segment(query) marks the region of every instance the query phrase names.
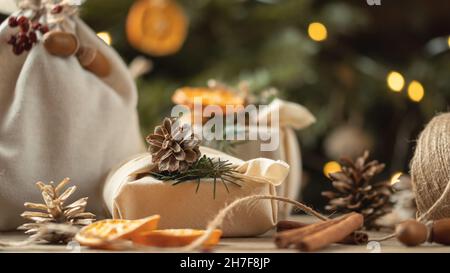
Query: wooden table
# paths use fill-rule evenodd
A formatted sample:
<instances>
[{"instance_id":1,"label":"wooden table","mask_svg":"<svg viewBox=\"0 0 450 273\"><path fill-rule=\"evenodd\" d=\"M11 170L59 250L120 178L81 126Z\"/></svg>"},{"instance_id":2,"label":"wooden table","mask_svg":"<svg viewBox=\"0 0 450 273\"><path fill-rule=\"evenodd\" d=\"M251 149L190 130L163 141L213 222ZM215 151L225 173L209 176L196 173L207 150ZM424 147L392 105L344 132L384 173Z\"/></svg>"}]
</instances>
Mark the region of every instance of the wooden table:
<instances>
[{"instance_id":1,"label":"wooden table","mask_svg":"<svg viewBox=\"0 0 450 273\"><path fill-rule=\"evenodd\" d=\"M342 245L333 245L321 252L328 253L371 253L375 252L388 253L412 253L416 252L437 253L450 253L450 246L444 246L436 244L427 244L417 247L404 247L394 239L379 243L372 241L367 245L356 246ZM215 248L215 252L244 253L260 252L265 253L277 253L298 252L293 249L277 249L274 244L272 238L273 232L270 232L260 237L254 238L228 238L222 239L220 244ZM33 245L26 248L16 248L0 249L0 252L103 252L105 251L93 250L78 246L75 244L58 246L52 245ZM22 240L27 237L20 233L14 232L12 233L0 233L0 241L11 241ZM305 222L310 222L314 220L307 216L296 216L291 219ZM370 238L379 238L387 234L386 233L374 232L369 232Z\"/></svg>"}]
</instances>

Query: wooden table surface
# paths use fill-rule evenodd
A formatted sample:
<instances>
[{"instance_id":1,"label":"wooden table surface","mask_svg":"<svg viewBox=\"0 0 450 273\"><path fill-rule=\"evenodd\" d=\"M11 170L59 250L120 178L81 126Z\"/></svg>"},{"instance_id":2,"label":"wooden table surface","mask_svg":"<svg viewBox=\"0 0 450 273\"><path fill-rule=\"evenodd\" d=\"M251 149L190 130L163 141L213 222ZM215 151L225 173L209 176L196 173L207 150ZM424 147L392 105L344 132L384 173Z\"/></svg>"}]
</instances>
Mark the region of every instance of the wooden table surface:
<instances>
[{"instance_id":1,"label":"wooden table surface","mask_svg":"<svg viewBox=\"0 0 450 273\"><path fill-rule=\"evenodd\" d=\"M450 246L444 246L436 244L427 244L417 247L407 247L403 246L394 239L378 243L372 240L368 245L352 246L335 244L320 252L331 253L412 253L416 252L423 253L450 253ZM277 249L274 244L272 236L274 232L270 232L260 237L252 238L226 238L222 239L220 244L214 249L215 252L240 253L250 253L254 252L271 253L298 252L294 249ZM48 245L41 244L25 247L27 248L0 248L0 252L84 252L105 252L107 251L94 250L78 246L77 244L61 245ZM0 241L16 241L25 239L26 237L20 233L14 232L12 233L0 233ZM314 220L307 216L296 216L291 219L305 222L310 222ZM387 234L386 233L376 232L369 232L370 238L379 238ZM147 252L141 250L138 252Z\"/></svg>"}]
</instances>

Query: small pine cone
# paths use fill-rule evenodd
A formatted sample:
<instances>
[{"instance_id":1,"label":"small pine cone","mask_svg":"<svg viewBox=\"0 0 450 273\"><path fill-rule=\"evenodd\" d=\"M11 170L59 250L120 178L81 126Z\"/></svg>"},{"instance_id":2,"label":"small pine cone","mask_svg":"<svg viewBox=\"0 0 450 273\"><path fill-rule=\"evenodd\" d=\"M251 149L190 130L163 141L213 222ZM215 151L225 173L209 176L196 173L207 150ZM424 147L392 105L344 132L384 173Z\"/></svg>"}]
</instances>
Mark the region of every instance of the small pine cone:
<instances>
[{"instance_id":1,"label":"small pine cone","mask_svg":"<svg viewBox=\"0 0 450 273\"><path fill-rule=\"evenodd\" d=\"M32 203L28 202L23 205L27 208L33 211L26 211L20 215L31 223L22 224L18 229L24 230L26 234L51 243L66 243L71 240L76 232L72 231L80 227L88 225L95 221L95 215L86 211L87 201L87 197L78 200L68 205L64 205L68 198L76 191L76 186L72 186L64 190L65 186L70 182L70 178L64 178L56 187L51 181L49 185L42 182L35 183L41 192L44 203Z\"/></svg>"},{"instance_id":2,"label":"small pine cone","mask_svg":"<svg viewBox=\"0 0 450 273\"><path fill-rule=\"evenodd\" d=\"M194 135L190 131L187 125L179 125L176 119L165 118L162 125L156 127L153 134L149 135L146 139L149 145L149 151L152 155L152 163L157 164L159 172L183 172L185 171L200 158L201 154L199 148L200 141L196 139Z\"/></svg>"}]
</instances>

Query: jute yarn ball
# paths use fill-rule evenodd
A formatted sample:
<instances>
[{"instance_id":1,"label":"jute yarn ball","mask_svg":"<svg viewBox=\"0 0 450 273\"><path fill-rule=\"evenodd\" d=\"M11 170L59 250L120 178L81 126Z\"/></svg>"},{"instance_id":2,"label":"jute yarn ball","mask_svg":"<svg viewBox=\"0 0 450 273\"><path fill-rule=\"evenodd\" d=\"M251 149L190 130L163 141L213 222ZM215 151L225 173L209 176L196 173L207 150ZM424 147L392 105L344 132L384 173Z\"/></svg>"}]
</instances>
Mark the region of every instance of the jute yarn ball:
<instances>
[{"instance_id":1,"label":"jute yarn ball","mask_svg":"<svg viewBox=\"0 0 450 273\"><path fill-rule=\"evenodd\" d=\"M447 113L438 115L431 120L420 135L417 144L413 158L411 162L411 177L418 210L418 216L419 220L433 220L450 217L450 122L450 113Z\"/></svg>"}]
</instances>

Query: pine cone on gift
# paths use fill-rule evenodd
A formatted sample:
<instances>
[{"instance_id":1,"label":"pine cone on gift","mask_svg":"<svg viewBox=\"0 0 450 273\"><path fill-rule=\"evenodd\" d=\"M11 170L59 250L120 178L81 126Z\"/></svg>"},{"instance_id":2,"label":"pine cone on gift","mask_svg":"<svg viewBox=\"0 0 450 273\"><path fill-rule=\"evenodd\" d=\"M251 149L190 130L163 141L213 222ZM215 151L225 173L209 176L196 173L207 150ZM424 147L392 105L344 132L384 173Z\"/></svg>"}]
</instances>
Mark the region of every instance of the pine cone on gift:
<instances>
[{"instance_id":1,"label":"pine cone on gift","mask_svg":"<svg viewBox=\"0 0 450 273\"><path fill-rule=\"evenodd\" d=\"M68 205L64 205L65 201L75 192L76 186L70 187L63 191L63 188L70 182L70 178L65 178L55 187L52 181L48 185L38 181L36 184L42 193L44 204L30 203L25 203L24 206L29 209L39 210L41 211L27 211L21 214L22 217L33 222L24 224L17 229L21 230L25 230L25 233L37 237L50 243L67 243L72 239L75 233L74 230L77 226L83 226L91 224L95 219L95 215L85 211L87 203L87 197L78 200Z\"/></svg>"},{"instance_id":2,"label":"pine cone on gift","mask_svg":"<svg viewBox=\"0 0 450 273\"><path fill-rule=\"evenodd\" d=\"M368 162L369 152L365 151L363 155L354 161L346 158L341 159L342 171L329 174L331 180L335 191L326 191L321 194L331 200L326 207L328 211L345 213L356 212L363 214L365 221L363 226L367 229L380 229L376 222L380 217L388 213L392 210L392 203L390 199L393 191L390 181L373 182L372 178L384 170L386 164L382 164L375 160Z\"/></svg>"},{"instance_id":3,"label":"pine cone on gift","mask_svg":"<svg viewBox=\"0 0 450 273\"><path fill-rule=\"evenodd\" d=\"M165 118L162 125L156 127L153 134L149 135L146 139L149 145L149 150L152 155L152 163L157 164L159 172L164 172L166 171L172 173L185 171L200 158L201 154L199 148L200 141L196 139L194 135L190 131L187 125L177 125L177 119Z\"/></svg>"}]
</instances>

